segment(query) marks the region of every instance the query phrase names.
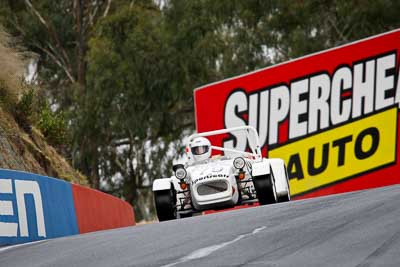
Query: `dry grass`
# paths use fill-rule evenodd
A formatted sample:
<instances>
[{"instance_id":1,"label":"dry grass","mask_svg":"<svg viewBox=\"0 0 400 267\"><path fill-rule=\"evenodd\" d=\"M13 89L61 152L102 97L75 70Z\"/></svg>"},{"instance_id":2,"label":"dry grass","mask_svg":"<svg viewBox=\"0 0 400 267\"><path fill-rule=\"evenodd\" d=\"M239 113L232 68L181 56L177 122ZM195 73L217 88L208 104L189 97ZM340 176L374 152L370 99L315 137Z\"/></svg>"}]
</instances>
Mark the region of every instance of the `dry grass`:
<instances>
[{"instance_id":1,"label":"dry grass","mask_svg":"<svg viewBox=\"0 0 400 267\"><path fill-rule=\"evenodd\" d=\"M13 104L17 102L19 97L23 92L25 87L23 85L23 79L25 71L26 63L24 56L16 46L12 39L4 30L0 24L0 94L3 101L12 102L7 104Z\"/></svg>"},{"instance_id":2,"label":"dry grass","mask_svg":"<svg viewBox=\"0 0 400 267\"><path fill-rule=\"evenodd\" d=\"M18 117L15 111L19 99L28 88L24 80L24 76L27 64L26 60L30 54L20 52L23 51L3 29L0 24L0 168L12 169L26 171L51 176L69 181L77 184L88 185L87 178L77 171L73 169L65 159L57 153L57 151L47 143L43 135L38 130L33 127L29 133L23 130L17 122Z\"/></svg>"}]
</instances>

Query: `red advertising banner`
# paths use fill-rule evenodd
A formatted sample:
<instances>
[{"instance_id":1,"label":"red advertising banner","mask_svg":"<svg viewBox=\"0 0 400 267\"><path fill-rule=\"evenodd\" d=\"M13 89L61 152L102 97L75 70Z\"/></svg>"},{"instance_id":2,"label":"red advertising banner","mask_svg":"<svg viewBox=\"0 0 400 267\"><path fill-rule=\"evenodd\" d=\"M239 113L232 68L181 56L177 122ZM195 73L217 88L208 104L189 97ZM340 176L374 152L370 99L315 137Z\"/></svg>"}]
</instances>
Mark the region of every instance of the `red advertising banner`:
<instances>
[{"instance_id":1,"label":"red advertising banner","mask_svg":"<svg viewBox=\"0 0 400 267\"><path fill-rule=\"evenodd\" d=\"M283 158L287 165L292 195L300 198L345 192L400 183L400 165L397 160L400 151L398 146L399 130L400 83L399 79L400 49L400 29L390 32L338 47L201 87L194 90L197 132L201 132L245 125L251 125L258 130L263 154L271 158ZM243 150L247 148L247 141L240 135L234 133L210 138L214 145Z\"/></svg>"}]
</instances>

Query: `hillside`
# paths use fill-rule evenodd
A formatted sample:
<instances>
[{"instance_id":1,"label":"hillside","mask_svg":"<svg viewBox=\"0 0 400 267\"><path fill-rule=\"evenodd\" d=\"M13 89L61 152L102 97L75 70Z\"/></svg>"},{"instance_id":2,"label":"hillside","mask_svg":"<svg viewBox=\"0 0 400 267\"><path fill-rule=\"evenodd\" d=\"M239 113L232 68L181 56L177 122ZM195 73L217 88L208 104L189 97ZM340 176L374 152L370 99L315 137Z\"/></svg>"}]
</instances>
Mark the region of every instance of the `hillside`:
<instances>
[{"instance_id":1,"label":"hillside","mask_svg":"<svg viewBox=\"0 0 400 267\"><path fill-rule=\"evenodd\" d=\"M15 107L20 103L22 95L25 93L23 78L26 66L25 57L19 53L11 39L0 28L0 62L1 66L0 71L0 168L12 169L31 172L63 179L71 182L84 185L88 185L87 178L72 168L66 160L51 146L47 143L45 138L42 133L25 118L21 118L22 115L15 112ZM23 129L17 121L23 120L24 124ZM27 114L23 116L28 116L31 114Z\"/></svg>"},{"instance_id":2,"label":"hillside","mask_svg":"<svg viewBox=\"0 0 400 267\"><path fill-rule=\"evenodd\" d=\"M12 169L26 171L50 176L63 179L74 183L86 185L87 183L86 177L74 170L64 158L58 154L54 148L47 144L44 137L37 129L33 128L31 134L24 132L17 124L12 116L0 108L0 168Z\"/></svg>"}]
</instances>

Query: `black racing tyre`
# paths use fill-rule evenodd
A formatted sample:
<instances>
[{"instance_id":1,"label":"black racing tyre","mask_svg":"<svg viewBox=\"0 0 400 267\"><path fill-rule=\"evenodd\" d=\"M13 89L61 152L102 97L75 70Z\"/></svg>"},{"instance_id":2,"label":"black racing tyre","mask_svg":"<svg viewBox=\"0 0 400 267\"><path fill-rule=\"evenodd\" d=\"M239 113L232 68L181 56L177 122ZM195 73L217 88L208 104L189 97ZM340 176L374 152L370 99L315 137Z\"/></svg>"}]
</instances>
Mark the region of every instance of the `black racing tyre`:
<instances>
[{"instance_id":1,"label":"black racing tyre","mask_svg":"<svg viewBox=\"0 0 400 267\"><path fill-rule=\"evenodd\" d=\"M280 196L278 196L278 202L286 202L290 201L290 188L288 176L287 170L285 165L284 167L285 169L285 178L287 182L289 192L288 195Z\"/></svg>"},{"instance_id":2,"label":"black racing tyre","mask_svg":"<svg viewBox=\"0 0 400 267\"><path fill-rule=\"evenodd\" d=\"M180 214L180 218L188 218L193 216L193 214L191 213L183 213L185 214Z\"/></svg>"},{"instance_id":3,"label":"black racing tyre","mask_svg":"<svg viewBox=\"0 0 400 267\"><path fill-rule=\"evenodd\" d=\"M256 192L257 197L259 201L260 205L264 205L276 203L275 194L274 184L273 184L271 179L272 179L270 174L266 175L264 175L255 177L253 178L253 182Z\"/></svg>"},{"instance_id":4,"label":"black racing tyre","mask_svg":"<svg viewBox=\"0 0 400 267\"><path fill-rule=\"evenodd\" d=\"M161 191L156 191L154 192L155 200L155 204L158 218L160 222L163 221L171 220L176 219L176 209L175 205L176 203L174 194L172 190L159 190Z\"/></svg>"},{"instance_id":5,"label":"black racing tyre","mask_svg":"<svg viewBox=\"0 0 400 267\"><path fill-rule=\"evenodd\" d=\"M238 182L237 184L238 196L238 200L237 205L241 205L242 203L242 199L243 201L242 196L242 190Z\"/></svg>"},{"instance_id":6,"label":"black racing tyre","mask_svg":"<svg viewBox=\"0 0 400 267\"><path fill-rule=\"evenodd\" d=\"M285 196L278 196L278 202L286 202L290 201L290 199L288 195L283 195Z\"/></svg>"}]
</instances>

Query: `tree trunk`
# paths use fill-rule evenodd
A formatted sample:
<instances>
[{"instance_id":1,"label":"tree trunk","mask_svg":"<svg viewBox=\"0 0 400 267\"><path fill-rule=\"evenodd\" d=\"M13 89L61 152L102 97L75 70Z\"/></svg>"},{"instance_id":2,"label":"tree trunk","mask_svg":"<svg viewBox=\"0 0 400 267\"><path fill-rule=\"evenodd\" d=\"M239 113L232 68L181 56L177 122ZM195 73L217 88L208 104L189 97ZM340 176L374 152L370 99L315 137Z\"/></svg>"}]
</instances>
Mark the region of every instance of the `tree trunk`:
<instances>
[{"instance_id":1,"label":"tree trunk","mask_svg":"<svg viewBox=\"0 0 400 267\"><path fill-rule=\"evenodd\" d=\"M83 24L83 16L84 12L83 12L85 5L85 0L76 0L75 10L76 16L76 22L77 50L77 81L80 86L81 84L81 89L85 88L86 82L86 67L85 56L86 52L85 41L85 32Z\"/></svg>"},{"instance_id":2,"label":"tree trunk","mask_svg":"<svg viewBox=\"0 0 400 267\"><path fill-rule=\"evenodd\" d=\"M100 189L100 178L98 170L98 163L97 158L93 158L92 163L91 170L90 179L92 182L92 188L96 189Z\"/></svg>"}]
</instances>

